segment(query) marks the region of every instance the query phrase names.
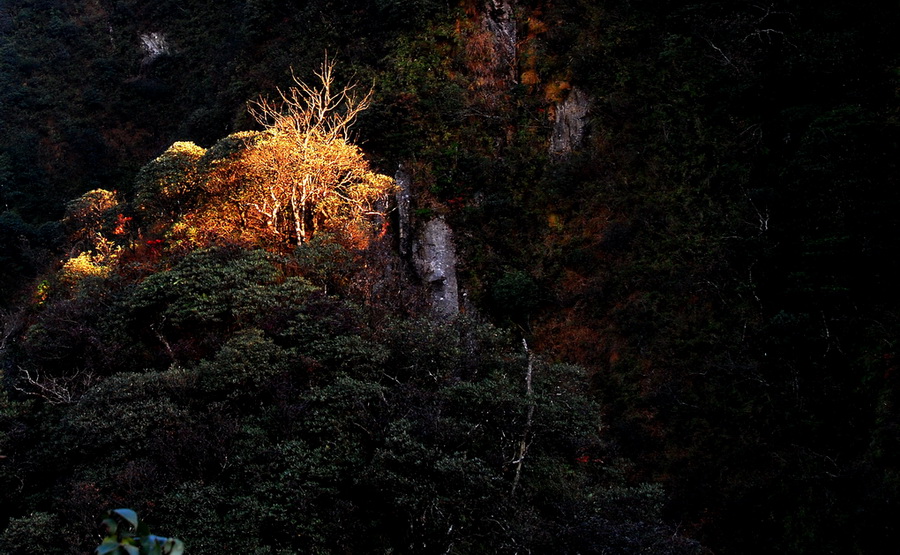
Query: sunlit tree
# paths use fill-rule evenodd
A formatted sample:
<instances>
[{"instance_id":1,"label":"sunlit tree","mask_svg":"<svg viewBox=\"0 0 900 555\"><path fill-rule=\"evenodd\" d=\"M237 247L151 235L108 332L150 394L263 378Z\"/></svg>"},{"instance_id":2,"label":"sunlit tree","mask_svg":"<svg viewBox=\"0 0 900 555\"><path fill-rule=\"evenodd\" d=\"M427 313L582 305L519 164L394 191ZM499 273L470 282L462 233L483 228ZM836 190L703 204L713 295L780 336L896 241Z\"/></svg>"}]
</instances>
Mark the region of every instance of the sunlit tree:
<instances>
[{"instance_id":1,"label":"sunlit tree","mask_svg":"<svg viewBox=\"0 0 900 555\"><path fill-rule=\"evenodd\" d=\"M317 83L313 87L294 77L295 86L279 91L274 100L262 99L250 104L250 112L264 130L234 133L205 150L190 143L178 143L142 170L138 178L136 205L147 229L186 244L203 245L222 240L230 243L285 247L303 244L321 231L357 244L365 244L375 222L383 222L387 196L393 187L392 179L373 170L359 147L350 141L350 129L359 114L369 106L372 91L357 94L357 85L335 86L334 63L326 59L316 75Z\"/></svg>"},{"instance_id":2,"label":"sunlit tree","mask_svg":"<svg viewBox=\"0 0 900 555\"><path fill-rule=\"evenodd\" d=\"M295 86L279 92L277 100L261 99L250 106L251 113L266 131L244 159L255 178L248 181L241 200L274 236L289 242L304 243L315 233L326 229L333 232L357 234L371 217L382 215L376 207L394 185L391 178L373 171L360 148L349 141L349 130L359 114L369 106L373 91L357 95L356 84L335 88L334 63L326 59L316 76L318 84L311 86L294 77Z\"/></svg>"}]
</instances>

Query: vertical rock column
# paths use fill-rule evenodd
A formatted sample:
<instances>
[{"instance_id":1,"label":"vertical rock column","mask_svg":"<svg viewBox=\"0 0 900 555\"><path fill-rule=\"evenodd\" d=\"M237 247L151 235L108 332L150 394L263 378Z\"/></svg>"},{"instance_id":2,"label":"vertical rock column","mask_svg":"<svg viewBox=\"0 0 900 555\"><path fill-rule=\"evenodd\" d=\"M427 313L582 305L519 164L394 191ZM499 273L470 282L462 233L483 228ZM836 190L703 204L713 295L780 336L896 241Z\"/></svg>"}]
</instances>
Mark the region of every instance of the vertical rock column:
<instances>
[{"instance_id":1,"label":"vertical rock column","mask_svg":"<svg viewBox=\"0 0 900 555\"><path fill-rule=\"evenodd\" d=\"M499 69L506 72L506 78L511 83L517 83L517 33L514 9L515 0L485 0L485 15L483 24L492 36Z\"/></svg>"},{"instance_id":2,"label":"vertical rock column","mask_svg":"<svg viewBox=\"0 0 900 555\"><path fill-rule=\"evenodd\" d=\"M432 311L438 318L449 319L459 314L459 300L456 269L456 254L452 231L443 218L439 217L429 220L414 241L413 262L417 273L430 289Z\"/></svg>"},{"instance_id":3,"label":"vertical rock column","mask_svg":"<svg viewBox=\"0 0 900 555\"><path fill-rule=\"evenodd\" d=\"M411 177L401 164L395 175L396 190L395 197L397 205L398 221L399 250L401 257L408 261L411 248L411 221L410 217L411 203Z\"/></svg>"},{"instance_id":4,"label":"vertical rock column","mask_svg":"<svg viewBox=\"0 0 900 555\"><path fill-rule=\"evenodd\" d=\"M431 309L434 315L440 319L449 319L459 314L459 297L456 272L456 253L452 230L443 218L437 217L430 220L422 226L417 225L413 232L411 209L412 202L411 177L401 164L395 175L396 191L395 196L397 205L399 250L402 258L412 263L412 267L418 277L429 289Z\"/></svg>"},{"instance_id":5,"label":"vertical rock column","mask_svg":"<svg viewBox=\"0 0 900 555\"><path fill-rule=\"evenodd\" d=\"M564 101L556 105L553 129L550 141L549 151L551 155L563 156L571 152L579 146L586 132L587 120L591 102L589 96L578 88L572 88Z\"/></svg>"}]
</instances>

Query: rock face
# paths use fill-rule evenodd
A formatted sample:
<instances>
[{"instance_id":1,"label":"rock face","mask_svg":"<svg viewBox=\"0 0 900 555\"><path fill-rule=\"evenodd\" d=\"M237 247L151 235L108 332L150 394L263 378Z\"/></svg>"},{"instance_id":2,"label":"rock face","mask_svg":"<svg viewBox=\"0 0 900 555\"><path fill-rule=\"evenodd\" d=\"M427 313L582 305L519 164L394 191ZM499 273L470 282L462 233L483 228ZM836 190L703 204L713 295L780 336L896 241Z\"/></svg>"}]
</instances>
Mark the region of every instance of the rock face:
<instances>
[{"instance_id":1,"label":"rock face","mask_svg":"<svg viewBox=\"0 0 900 555\"><path fill-rule=\"evenodd\" d=\"M401 164L395 175L395 180L396 190L395 197L397 205L398 221L399 250L401 255L405 259L409 258L411 247L411 222L410 218L411 202L411 177Z\"/></svg>"},{"instance_id":2,"label":"rock face","mask_svg":"<svg viewBox=\"0 0 900 555\"><path fill-rule=\"evenodd\" d=\"M514 83L517 81L517 39L516 22L513 8L516 0L485 0L485 13L483 24L492 36L498 64L501 69L507 72L507 79Z\"/></svg>"},{"instance_id":3,"label":"rock face","mask_svg":"<svg viewBox=\"0 0 900 555\"><path fill-rule=\"evenodd\" d=\"M569 153L579 146L584 137L587 123L587 118L590 108L590 97L578 88L572 88L564 101L558 104L555 109L555 119L551 137L549 151L551 155L561 156Z\"/></svg>"},{"instance_id":4,"label":"rock face","mask_svg":"<svg viewBox=\"0 0 900 555\"><path fill-rule=\"evenodd\" d=\"M441 217L432 218L423 225L417 224L413 229L411 212L412 200L412 176L401 164L395 175L398 234L398 245L401 258L410 264L415 274L427 288L432 312L438 319L450 319L459 313L459 295L456 272L456 251L451 228Z\"/></svg>"},{"instance_id":5,"label":"rock face","mask_svg":"<svg viewBox=\"0 0 900 555\"><path fill-rule=\"evenodd\" d=\"M169 46L166 38L162 33L156 32L140 34L141 47L144 54L142 61L142 65L148 65L160 57L169 53Z\"/></svg>"},{"instance_id":6,"label":"rock face","mask_svg":"<svg viewBox=\"0 0 900 555\"><path fill-rule=\"evenodd\" d=\"M435 316L444 319L452 318L459 313L459 297L456 272L456 252L451 229L441 217L431 219L425 224L420 234L414 241L412 257L415 270L424 283L430 288L432 309Z\"/></svg>"}]
</instances>

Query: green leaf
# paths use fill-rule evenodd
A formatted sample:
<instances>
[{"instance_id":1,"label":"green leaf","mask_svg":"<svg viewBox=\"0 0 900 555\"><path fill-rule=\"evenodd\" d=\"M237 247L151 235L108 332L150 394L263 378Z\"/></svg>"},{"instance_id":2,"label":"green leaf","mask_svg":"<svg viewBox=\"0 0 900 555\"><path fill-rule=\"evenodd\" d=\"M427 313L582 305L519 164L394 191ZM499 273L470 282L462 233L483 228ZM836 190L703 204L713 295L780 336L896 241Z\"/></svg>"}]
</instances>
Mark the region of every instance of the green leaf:
<instances>
[{"instance_id":1,"label":"green leaf","mask_svg":"<svg viewBox=\"0 0 900 555\"><path fill-rule=\"evenodd\" d=\"M161 548L162 544L165 539L154 535L147 535L141 537L141 546L145 555L161 555Z\"/></svg>"},{"instance_id":2,"label":"green leaf","mask_svg":"<svg viewBox=\"0 0 900 555\"><path fill-rule=\"evenodd\" d=\"M124 509L117 509L110 512L117 515L128 521L136 530L139 524L138 517L136 512L130 509L122 508Z\"/></svg>"},{"instance_id":3,"label":"green leaf","mask_svg":"<svg viewBox=\"0 0 900 555\"><path fill-rule=\"evenodd\" d=\"M118 549L120 544L116 541L111 538L106 538L102 544L96 548L95 553L98 555L105 555L116 552Z\"/></svg>"},{"instance_id":4,"label":"green leaf","mask_svg":"<svg viewBox=\"0 0 900 555\"><path fill-rule=\"evenodd\" d=\"M176 538L168 538L163 546L162 551L163 555L183 555L185 547L182 541Z\"/></svg>"},{"instance_id":5,"label":"green leaf","mask_svg":"<svg viewBox=\"0 0 900 555\"><path fill-rule=\"evenodd\" d=\"M107 518L102 521L102 524L106 527L109 535L115 535L117 531L118 527L118 523L114 519L110 518Z\"/></svg>"},{"instance_id":6,"label":"green leaf","mask_svg":"<svg viewBox=\"0 0 900 555\"><path fill-rule=\"evenodd\" d=\"M150 536L150 532L149 527L145 522L141 522L137 527L135 534L139 537L145 537Z\"/></svg>"}]
</instances>

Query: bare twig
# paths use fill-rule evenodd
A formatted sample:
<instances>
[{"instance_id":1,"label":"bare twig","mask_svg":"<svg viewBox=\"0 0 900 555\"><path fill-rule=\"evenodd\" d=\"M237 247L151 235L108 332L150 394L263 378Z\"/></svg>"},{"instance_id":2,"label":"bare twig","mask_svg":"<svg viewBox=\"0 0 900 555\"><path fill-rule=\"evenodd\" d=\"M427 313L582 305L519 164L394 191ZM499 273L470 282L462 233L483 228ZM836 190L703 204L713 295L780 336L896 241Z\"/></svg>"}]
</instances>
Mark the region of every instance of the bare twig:
<instances>
[{"instance_id":1,"label":"bare twig","mask_svg":"<svg viewBox=\"0 0 900 555\"><path fill-rule=\"evenodd\" d=\"M527 366L525 379L526 385L526 397L528 401L527 416L525 425L519 445L518 456L512 463L516 465L516 470L510 493L511 496L514 495L520 480L523 463L526 455L528 446L527 441L530 434L535 406L533 400L532 380L533 372L533 358L525 339L523 337L522 342L527 358Z\"/></svg>"},{"instance_id":2,"label":"bare twig","mask_svg":"<svg viewBox=\"0 0 900 555\"><path fill-rule=\"evenodd\" d=\"M39 397L54 405L71 404L77 402L83 392L99 380L93 373L80 370L70 376L50 377L41 377L38 371L33 372L19 366L20 374L19 379L25 383L27 387L23 387L17 384L13 385L14 389L28 395Z\"/></svg>"},{"instance_id":3,"label":"bare twig","mask_svg":"<svg viewBox=\"0 0 900 555\"><path fill-rule=\"evenodd\" d=\"M249 111L259 124L266 128L268 138L257 147L255 157L251 162L268 175L265 186L273 201L271 205L248 204L264 216L273 235L278 235L279 220L291 228L286 234L302 244L315 232L320 224L340 217L354 223L370 213L377 200L385 196L392 184L390 178L371 172L359 148L349 142L350 129L360 113L369 107L373 94L372 88L361 94L357 93L358 84L352 83L336 91L334 80L334 62L326 57L321 69L315 73L318 83L314 86L303 82L292 74L294 85L286 90L278 89L278 100L261 99L250 104Z\"/></svg>"}]
</instances>

